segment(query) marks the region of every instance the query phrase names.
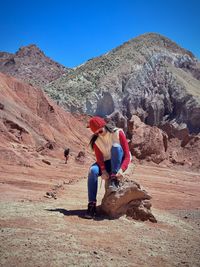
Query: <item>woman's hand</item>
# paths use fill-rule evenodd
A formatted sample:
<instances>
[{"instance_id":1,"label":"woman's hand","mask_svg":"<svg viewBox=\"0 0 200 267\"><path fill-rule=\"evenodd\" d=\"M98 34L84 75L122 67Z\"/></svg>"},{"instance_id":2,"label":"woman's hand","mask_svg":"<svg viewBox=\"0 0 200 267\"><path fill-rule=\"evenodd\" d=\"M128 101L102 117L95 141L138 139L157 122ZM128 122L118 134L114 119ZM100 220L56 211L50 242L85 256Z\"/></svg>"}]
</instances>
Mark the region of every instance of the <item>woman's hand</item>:
<instances>
[{"instance_id":1,"label":"woman's hand","mask_svg":"<svg viewBox=\"0 0 200 267\"><path fill-rule=\"evenodd\" d=\"M105 169L103 172L102 170L102 173L101 178L105 180L108 180L109 179L109 175Z\"/></svg>"},{"instance_id":2,"label":"woman's hand","mask_svg":"<svg viewBox=\"0 0 200 267\"><path fill-rule=\"evenodd\" d=\"M117 178L122 179L123 177L123 170L120 168L116 175Z\"/></svg>"}]
</instances>

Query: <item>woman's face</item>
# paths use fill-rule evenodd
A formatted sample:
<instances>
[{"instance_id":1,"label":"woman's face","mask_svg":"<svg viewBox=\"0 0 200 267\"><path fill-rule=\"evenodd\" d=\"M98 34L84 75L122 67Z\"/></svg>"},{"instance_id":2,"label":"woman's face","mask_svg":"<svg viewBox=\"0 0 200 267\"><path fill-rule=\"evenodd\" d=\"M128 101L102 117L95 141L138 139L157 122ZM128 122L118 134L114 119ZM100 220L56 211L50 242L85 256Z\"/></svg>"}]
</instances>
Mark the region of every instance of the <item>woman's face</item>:
<instances>
[{"instance_id":1,"label":"woman's face","mask_svg":"<svg viewBox=\"0 0 200 267\"><path fill-rule=\"evenodd\" d=\"M106 134L106 130L105 127L100 128L97 132L95 132L96 135L103 136Z\"/></svg>"}]
</instances>

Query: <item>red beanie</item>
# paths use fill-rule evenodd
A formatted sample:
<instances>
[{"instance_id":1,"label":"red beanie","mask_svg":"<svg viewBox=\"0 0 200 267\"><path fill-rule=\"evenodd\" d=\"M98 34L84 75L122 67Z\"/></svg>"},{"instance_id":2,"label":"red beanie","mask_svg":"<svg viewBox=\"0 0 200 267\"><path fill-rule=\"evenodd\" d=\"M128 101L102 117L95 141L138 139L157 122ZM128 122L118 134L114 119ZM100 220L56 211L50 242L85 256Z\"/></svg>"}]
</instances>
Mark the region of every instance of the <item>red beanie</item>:
<instances>
[{"instance_id":1,"label":"red beanie","mask_svg":"<svg viewBox=\"0 0 200 267\"><path fill-rule=\"evenodd\" d=\"M89 126L92 132L94 133L98 131L98 130L106 125L106 121L105 123L104 119L101 118L97 116L92 118L91 118L89 122Z\"/></svg>"}]
</instances>

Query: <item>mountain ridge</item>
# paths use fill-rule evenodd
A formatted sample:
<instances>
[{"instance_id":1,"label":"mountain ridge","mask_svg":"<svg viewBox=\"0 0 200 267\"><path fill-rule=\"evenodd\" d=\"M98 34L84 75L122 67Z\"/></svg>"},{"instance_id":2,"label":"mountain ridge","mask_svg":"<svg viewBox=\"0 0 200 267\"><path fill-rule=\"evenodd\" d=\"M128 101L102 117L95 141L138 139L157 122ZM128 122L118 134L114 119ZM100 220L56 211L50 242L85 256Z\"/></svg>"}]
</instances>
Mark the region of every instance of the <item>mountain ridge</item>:
<instances>
[{"instance_id":1,"label":"mountain ridge","mask_svg":"<svg viewBox=\"0 0 200 267\"><path fill-rule=\"evenodd\" d=\"M91 115L110 116L118 111L126 120L130 119L132 115L137 115L146 123L150 125L161 126L166 122L174 122L182 127L183 123L189 129L191 133L198 133L200 129L200 63L193 53L179 46L168 38L162 35L155 33L148 33L139 36L128 41L106 53L98 57L93 58L82 64L72 69L59 69L60 65L51 71L49 63L43 58L44 54L34 45L20 49L15 57L10 60L12 66L12 60L16 61L20 59L24 59L25 63L21 64L14 76L21 78L30 83L29 74L45 92L60 105L70 112L77 112ZM39 61L36 69L26 67L26 60L31 48L30 54L43 59L45 63ZM4 55L0 54L0 72L3 67L3 71L13 76L12 68L4 69L5 63ZM34 62L33 56L31 56L32 62Z\"/></svg>"},{"instance_id":2,"label":"mountain ridge","mask_svg":"<svg viewBox=\"0 0 200 267\"><path fill-rule=\"evenodd\" d=\"M73 112L86 113L92 115L99 115L103 117L110 115L115 112L119 112L129 120L133 114L139 115L142 120L148 124L158 126L168 120L176 120L179 124L184 122L191 132L200 132L200 95L200 63L191 52L180 47L169 39L157 34L151 34L142 35L125 43L102 56L92 59L59 78L46 85L45 90L52 98L57 100L64 108ZM191 122L189 116L184 115L187 109L192 113L196 113L197 123ZM190 93L188 93L187 84L182 82L184 79L183 74L191 79ZM174 69L183 71L178 76ZM177 106L181 106L181 110L177 111ZM192 110L197 108L198 112ZM192 95L195 90L195 96Z\"/></svg>"},{"instance_id":3,"label":"mountain ridge","mask_svg":"<svg viewBox=\"0 0 200 267\"><path fill-rule=\"evenodd\" d=\"M0 72L7 74L20 79L36 86L42 87L49 82L60 77L64 73L68 72L69 68L65 67L62 65L54 61L50 58L46 56L42 50L38 48L36 44L30 44L30 45L22 47L15 53L0 52Z\"/></svg>"}]
</instances>

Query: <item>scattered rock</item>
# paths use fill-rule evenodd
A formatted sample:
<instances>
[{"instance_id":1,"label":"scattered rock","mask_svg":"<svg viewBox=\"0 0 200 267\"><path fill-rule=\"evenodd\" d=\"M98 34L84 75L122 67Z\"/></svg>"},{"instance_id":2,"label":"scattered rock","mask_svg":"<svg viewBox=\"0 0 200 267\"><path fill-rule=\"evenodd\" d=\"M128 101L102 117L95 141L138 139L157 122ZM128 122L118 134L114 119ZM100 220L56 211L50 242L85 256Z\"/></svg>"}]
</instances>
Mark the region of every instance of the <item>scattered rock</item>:
<instances>
[{"instance_id":1,"label":"scattered rock","mask_svg":"<svg viewBox=\"0 0 200 267\"><path fill-rule=\"evenodd\" d=\"M63 188L64 188L62 183L56 185L51 189L53 190L57 190Z\"/></svg>"},{"instance_id":2,"label":"scattered rock","mask_svg":"<svg viewBox=\"0 0 200 267\"><path fill-rule=\"evenodd\" d=\"M75 160L79 163L80 163L84 164L85 162L85 152L84 151L80 151L76 157L75 156Z\"/></svg>"},{"instance_id":3,"label":"scattered rock","mask_svg":"<svg viewBox=\"0 0 200 267\"><path fill-rule=\"evenodd\" d=\"M48 161L44 159L42 159L42 163L43 162L48 165L50 165L52 164Z\"/></svg>"},{"instance_id":4,"label":"scattered rock","mask_svg":"<svg viewBox=\"0 0 200 267\"><path fill-rule=\"evenodd\" d=\"M46 195L44 197L57 199L56 192L46 192Z\"/></svg>"},{"instance_id":5,"label":"scattered rock","mask_svg":"<svg viewBox=\"0 0 200 267\"><path fill-rule=\"evenodd\" d=\"M70 180L66 180L62 183L65 184L70 184Z\"/></svg>"}]
</instances>

